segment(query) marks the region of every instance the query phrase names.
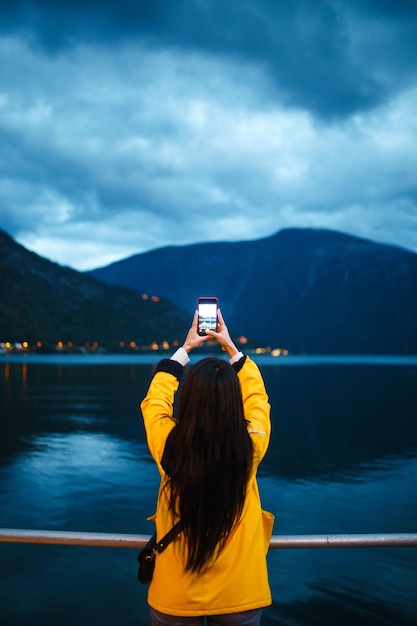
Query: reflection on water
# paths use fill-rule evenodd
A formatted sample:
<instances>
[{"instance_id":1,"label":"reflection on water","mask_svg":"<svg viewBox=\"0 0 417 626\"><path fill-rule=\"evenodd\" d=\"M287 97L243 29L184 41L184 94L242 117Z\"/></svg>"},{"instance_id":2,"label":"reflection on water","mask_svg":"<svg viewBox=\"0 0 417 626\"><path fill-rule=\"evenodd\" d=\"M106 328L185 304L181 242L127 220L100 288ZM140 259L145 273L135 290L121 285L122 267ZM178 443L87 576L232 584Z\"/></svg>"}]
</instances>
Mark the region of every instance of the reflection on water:
<instances>
[{"instance_id":1,"label":"reflection on water","mask_svg":"<svg viewBox=\"0 0 417 626\"><path fill-rule=\"evenodd\" d=\"M259 475L264 507L276 513L275 534L417 532L417 431L416 366L356 366L262 367L273 410L273 441ZM154 510L159 477L148 453L138 408L152 374L152 364L125 363L88 366L7 361L0 364L1 417L0 428L0 526L5 527L120 532L151 532L153 525L145 520ZM417 622L417 611L414 598L417 581L416 549L372 549L292 550L271 551L268 558L275 605L265 611L263 624L409 625ZM147 624L146 589L136 583L136 552L128 550L0 544L0 590L1 624L58 624Z\"/></svg>"},{"instance_id":2,"label":"reflection on water","mask_svg":"<svg viewBox=\"0 0 417 626\"><path fill-rule=\"evenodd\" d=\"M145 519L151 512L144 505L154 498L158 484L157 473L149 458L146 445L140 442L133 444L102 434L77 432L64 435L48 435L33 438L23 453L15 457L14 462L9 464L3 475L2 488L7 494L8 507L2 516L2 526L9 527L62 529L110 532L110 523L114 532L139 532L138 527L143 526L143 532L147 531Z\"/></svg>"}]
</instances>

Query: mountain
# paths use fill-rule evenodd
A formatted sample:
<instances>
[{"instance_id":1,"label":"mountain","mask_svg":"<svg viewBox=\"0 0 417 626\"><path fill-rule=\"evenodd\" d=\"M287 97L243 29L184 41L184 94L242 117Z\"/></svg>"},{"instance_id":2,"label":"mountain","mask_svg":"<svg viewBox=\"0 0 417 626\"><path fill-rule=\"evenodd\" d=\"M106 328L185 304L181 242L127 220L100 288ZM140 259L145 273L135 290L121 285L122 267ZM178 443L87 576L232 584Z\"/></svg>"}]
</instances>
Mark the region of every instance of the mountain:
<instances>
[{"instance_id":1,"label":"mountain","mask_svg":"<svg viewBox=\"0 0 417 626\"><path fill-rule=\"evenodd\" d=\"M94 342L109 349L119 349L121 340L128 344L132 341L139 345L148 345L155 341L182 339L188 329L189 317L172 304L157 297L144 299L137 291L104 283L95 278L49 261L26 249L0 229L0 342L20 342L27 341L31 344L41 341L44 347L53 347L61 340L66 346L69 341L75 346L83 346L87 341L91 346Z\"/></svg>"},{"instance_id":2,"label":"mountain","mask_svg":"<svg viewBox=\"0 0 417 626\"><path fill-rule=\"evenodd\" d=\"M192 315L198 295L216 295L231 332L253 337L262 345L287 348L291 351L307 353L330 353L417 354L417 254L398 247L384 245L333 231L314 229L285 229L265 239L241 242L221 242L167 247L136 255L90 272L90 275L112 284L129 287L145 293L156 292Z\"/></svg>"}]
</instances>

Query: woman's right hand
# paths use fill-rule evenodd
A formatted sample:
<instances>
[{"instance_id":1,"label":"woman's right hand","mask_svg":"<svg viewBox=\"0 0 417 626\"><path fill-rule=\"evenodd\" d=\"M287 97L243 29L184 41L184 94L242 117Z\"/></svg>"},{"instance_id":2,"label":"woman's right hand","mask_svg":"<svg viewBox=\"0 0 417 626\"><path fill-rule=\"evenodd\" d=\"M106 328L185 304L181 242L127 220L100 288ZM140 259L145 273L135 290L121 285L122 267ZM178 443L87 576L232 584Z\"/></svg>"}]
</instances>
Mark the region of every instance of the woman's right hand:
<instances>
[{"instance_id":1,"label":"woman's right hand","mask_svg":"<svg viewBox=\"0 0 417 626\"><path fill-rule=\"evenodd\" d=\"M213 337L228 354L231 358L239 351L233 342L231 338L227 327L225 323L222 315L220 309L218 309L218 331L207 330L207 335Z\"/></svg>"}]
</instances>

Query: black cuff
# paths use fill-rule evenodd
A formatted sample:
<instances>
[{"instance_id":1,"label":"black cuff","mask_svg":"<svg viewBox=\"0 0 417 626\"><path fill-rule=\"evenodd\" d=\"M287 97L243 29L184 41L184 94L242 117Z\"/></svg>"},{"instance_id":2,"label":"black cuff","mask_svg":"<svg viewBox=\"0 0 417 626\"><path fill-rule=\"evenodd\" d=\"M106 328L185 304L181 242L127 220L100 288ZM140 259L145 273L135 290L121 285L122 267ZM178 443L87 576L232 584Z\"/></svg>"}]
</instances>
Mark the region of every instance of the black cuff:
<instances>
[{"instance_id":1,"label":"black cuff","mask_svg":"<svg viewBox=\"0 0 417 626\"><path fill-rule=\"evenodd\" d=\"M244 364L246 360L246 355L243 355L239 360L232 365L237 373L240 371Z\"/></svg>"},{"instance_id":2,"label":"black cuff","mask_svg":"<svg viewBox=\"0 0 417 626\"><path fill-rule=\"evenodd\" d=\"M163 359L157 365L155 373L159 372L163 372L168 373L176 377L180 381L183 373L184 367L177 361L170 359Z\"/></svg>"}]
</instances>

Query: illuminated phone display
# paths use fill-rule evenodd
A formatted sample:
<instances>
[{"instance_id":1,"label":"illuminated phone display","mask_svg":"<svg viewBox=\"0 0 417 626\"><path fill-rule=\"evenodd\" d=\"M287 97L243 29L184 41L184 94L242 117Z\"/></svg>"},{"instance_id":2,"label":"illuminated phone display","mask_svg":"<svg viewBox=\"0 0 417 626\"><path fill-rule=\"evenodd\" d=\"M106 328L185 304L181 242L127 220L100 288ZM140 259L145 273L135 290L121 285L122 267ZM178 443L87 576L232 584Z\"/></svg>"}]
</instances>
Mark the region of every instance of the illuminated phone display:
<instances>
[{"instance_id":1,"label":"illuminated phone display","mask_svg":"<svg viewBox=\"0 0 417 626\"><path fill-rule=\"evenodd\" d=\"M201 335L205 335L207 330L212 330L216 331L217 327L217 311L218 303L217 298L213 297L202 297L198 299L197 303L198 311L198 333Z\"/></svg>"}]
</instances>

